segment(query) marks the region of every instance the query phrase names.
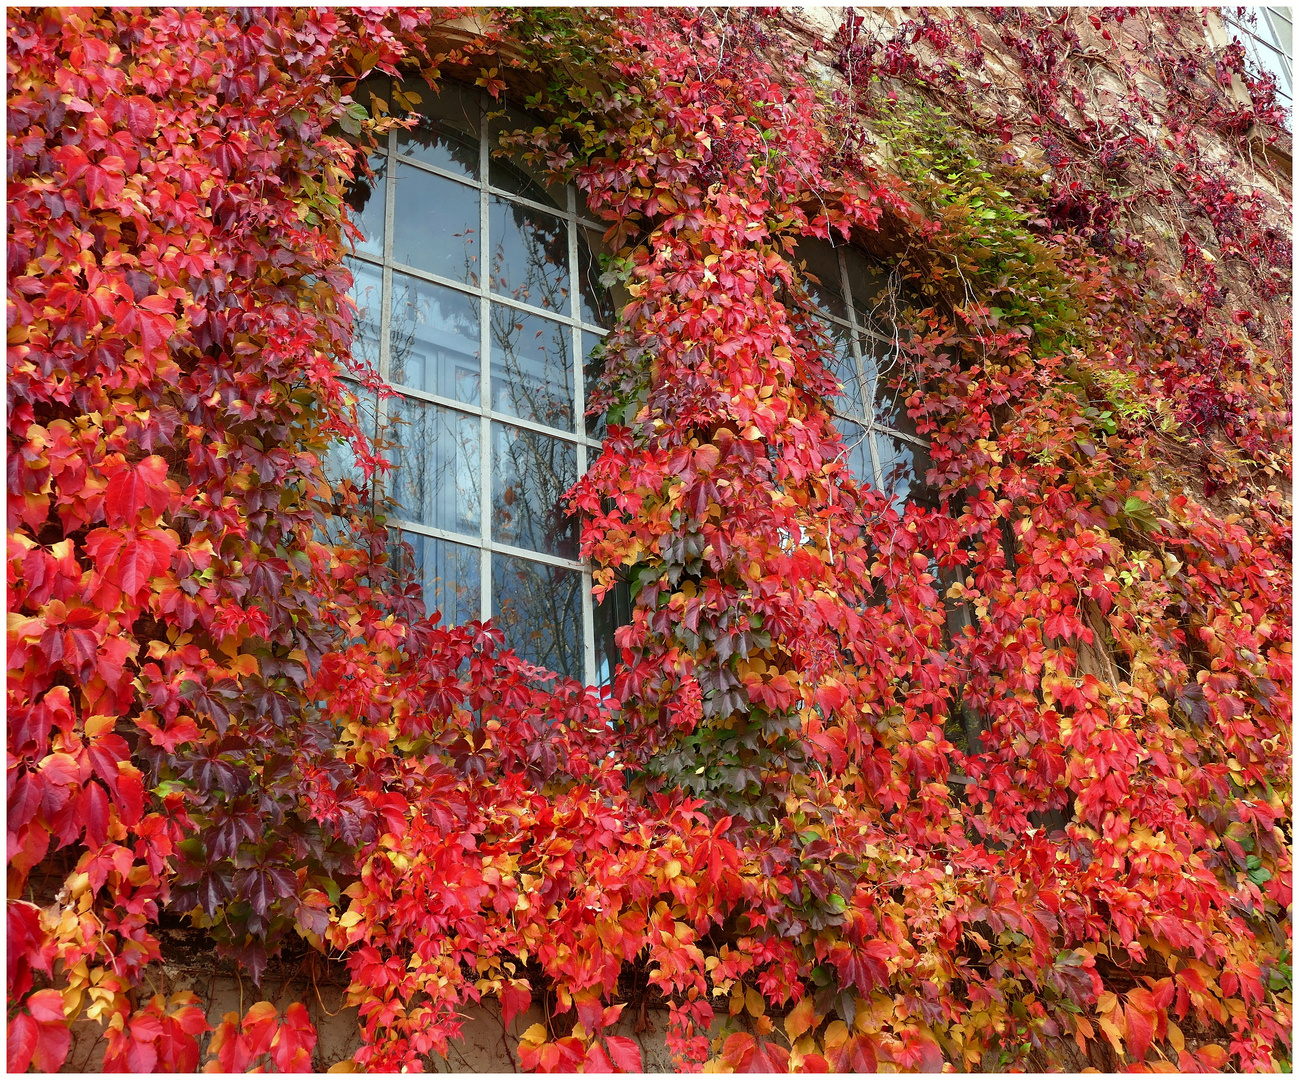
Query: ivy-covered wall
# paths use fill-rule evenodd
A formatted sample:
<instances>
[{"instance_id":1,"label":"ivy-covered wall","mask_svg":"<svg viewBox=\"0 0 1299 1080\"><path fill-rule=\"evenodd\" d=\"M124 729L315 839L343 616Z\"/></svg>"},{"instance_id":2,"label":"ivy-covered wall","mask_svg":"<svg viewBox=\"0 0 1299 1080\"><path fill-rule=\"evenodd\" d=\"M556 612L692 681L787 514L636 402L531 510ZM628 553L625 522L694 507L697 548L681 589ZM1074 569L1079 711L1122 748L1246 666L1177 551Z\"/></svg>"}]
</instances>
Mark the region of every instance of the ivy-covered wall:
<instances>
[{"instance_id":1,"label":"ivy-covered wall","mask_svg":"<svg viewBox=\"0 0 1299 1080\"><path fill-rule=\"evenodd\" d=\"M728 1070L1289 1069L1291 1058L1291 243L1288 121L1212 13L1195 9L808 10L15 11L9 20L9 1068L59 1069L71 1045L128 1070L334 1066L340 1023L359 1023L358 1069L472 1065L452 1044L482 1001L495 1003L515 1061L527 1070L637 1069L655 1015L675 1067ZM604 450L570 495L600 590L628 581L634 605L612 694L553 679L503 650L499 629L441 624L392 567L367 491L326 479L320 460L340 438L374 471L342 373L352 369L345 195L371 141L444 80L477 85L538 119L504 141L541 171L577 186L606 229L607 277L626 299L606 346L593 406L609 418ZM819 237L867 251L887 273L898 339L893 389L929 445L928 498L901 504L853 477L833 410L840 389L800 248ZM408 80L384 102L357 87L374 70Z\"/></svg>"}]
</instances>

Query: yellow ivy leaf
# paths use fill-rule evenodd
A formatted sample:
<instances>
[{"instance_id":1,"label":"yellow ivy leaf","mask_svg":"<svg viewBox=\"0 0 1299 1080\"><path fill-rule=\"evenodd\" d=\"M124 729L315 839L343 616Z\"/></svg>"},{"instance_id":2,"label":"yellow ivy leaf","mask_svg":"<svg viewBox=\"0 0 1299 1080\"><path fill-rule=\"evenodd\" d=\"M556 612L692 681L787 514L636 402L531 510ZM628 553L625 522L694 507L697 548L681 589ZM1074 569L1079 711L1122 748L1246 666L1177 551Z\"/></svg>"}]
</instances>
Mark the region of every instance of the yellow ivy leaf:
<instances>
[{"instance_id":1,"label":"yellow ivy leaf","mask_svg":"<svg viewBox=\"0 0 1299 1080\"><path fill-rule=\"evenodd\" d=\"M540 1045L546 1041L547 1033L545 1026L540 1023L534 1023L522 1034L520 1042L532 1045Z\"/></svg>"},{"instance_id":2,"label":"yellow ivy leaf","mask_svg":"<svg viewBox=\"0 0 1299 1080\"><path fill-rule=\"evenodd\" d=\"M784 1023L786 1033L792 1042L798 1039L815 1024L815 1011L811 995L804 997L786 1017Z\"/></svg>"}]
</instances>

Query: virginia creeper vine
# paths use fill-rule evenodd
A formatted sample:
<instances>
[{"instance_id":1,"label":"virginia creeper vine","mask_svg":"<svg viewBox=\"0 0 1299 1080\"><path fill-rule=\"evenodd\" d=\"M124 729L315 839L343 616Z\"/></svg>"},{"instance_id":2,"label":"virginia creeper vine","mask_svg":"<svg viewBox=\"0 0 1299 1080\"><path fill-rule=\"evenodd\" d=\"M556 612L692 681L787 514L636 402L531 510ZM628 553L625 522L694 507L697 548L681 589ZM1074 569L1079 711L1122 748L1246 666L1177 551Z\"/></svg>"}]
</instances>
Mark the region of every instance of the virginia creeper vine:
<instances>
[{"instance_id":1,"label":"virginia creeper vine","mask_svg":"<svg viewBox=\"0 0 1299 1080\"><path fill-rule=\"evenodd\" d=\"M362 1029L361 1069L416 1069L458 1034L465 1004L496 998L507 1025L543 995L553 1016L523 1031L518 1061L529 1070L639 1069L640 1047L618 1028L635 972L670 1011L668 1044L680 1064L742 1071L1019 1066L1281 1069L1290 1057L1290 531L1288 246L1263 195L1208 158L1210 136L1242 160L1281 119L1267 80L1246 79L1249 106L1227 93L1244 69L1239 48L1199 53L1185 14L994 10L873 27L851 14L831 42L805 41L774 12L301 11L15 12L9 35L9 1068L57 1069L79 1016L104 1024L107 1068L196 1069L203 1049L222 1069L310 1069L316 1034L305 1004L257 1003L212 1029L193 995L150 993L165 911L185 916L254 977L295 940L344 960ZM594 399L609 424L603 452L570 495L601 590L626 579L635 601L612 696L545 675L506 651L491 625L445 626L388 567L387 538L354 485L328 483L319 461L340 437L378 467L350 412L346 191L365 141L403 111L356 91L372 70L417 82L464 81L530 107L540 124L505 141L557 180L575 183L606 228L610 279L627 293ZM879 256L895 282L899 391L930 446L929 499L901 504L852 477L831 409L838 389L798 248L816 237L852 243ZM985 58L996 35L1023 112L1004 115ZM1141 224L1152 205L1181 216L1171 236ZM1117 70L1113 86L1082 76L1089 65Z\"/></svg>"}]
</instances>

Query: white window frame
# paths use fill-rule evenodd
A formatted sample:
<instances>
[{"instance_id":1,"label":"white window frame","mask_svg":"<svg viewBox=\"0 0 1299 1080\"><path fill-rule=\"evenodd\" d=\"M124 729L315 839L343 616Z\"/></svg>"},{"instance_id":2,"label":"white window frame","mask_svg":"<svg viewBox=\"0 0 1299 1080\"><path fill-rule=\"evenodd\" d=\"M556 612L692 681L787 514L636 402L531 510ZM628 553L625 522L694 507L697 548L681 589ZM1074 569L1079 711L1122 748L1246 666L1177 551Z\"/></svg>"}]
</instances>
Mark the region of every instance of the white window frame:
<instances>
[{"instance_id":1,"label":"white window frame","mask_svg":"<svg viewBox=\"0 0 1299 1080\"><path fill-rule=\"evenodd\" d=\"M895 331L890 337L885 327L868 325L864 314L854 302L847 262L848 251L852 250L865 262L870 262L865 255L843 243L833 244L828 241L812 241L832 248L835 254L839 275L839 293L843 298L848 318L842 319L818 305L814 293L812 300L818 318L848 331L851 353L863 399L863 413L857 414L849 409L846 395L835 398L832 408L835 418L851 422L863 429L862 439L867 446L872 476L858 478L867 481L877 490L893 494L875 436L881 434L907 442L928 452L930 444L927 439L880 421L875 413L875 399L879 385L894 373L900 342ZM876 359L874 377L869 376L864 357L868 348ZM859 442L845 437L844 441L850 452ZM822 282L827 287L832 287L830 282ZM923 475L916 478L923 483Z\"/></svg>"},{"instance_id":2,"label":"white window frame","mask_svg":"<svg viewBox=\"0 0 1299 1080\"><path fill-rule=\"evenodd\" d=\"M475 536L427 525L394 515L387 520L390 529L479 549L480 618L485 621L493 616L492 559L494 553L581 573L583 680L590 686L597 678L591 566L587 560L565 558L504 543L492 537L492 423L497 422L568 442L575 448L577 477L583 476L603 444L587 434L586 399L583 368L591 340L606 337L608 329L582 320L578 229L602 233L606 227L582 214L574 185L564 187L564 207L541 203L491 183L492 135L489 117L495 105L484 91L479 93L478 141L480 154L477 180L398 152L398 130L392 130L374 153L387 158L382 257L359 249L348 258L381 271L383 287L379 333L378 376L402 396L479 418L479 534ZM479 345L480 379L478 405L395 383L390 378L390 327L394 293L394 271L475 298L479 305ZM491 408L491 304L512 308L562 324L568 336L573 371L574 431L566 431ZM479 192L478 244L480 262L477 286L397 262L392 255L397 222L397 164L404 168L422 170ZM568 311L539 307L492 291L490 209L493 196L561 219L567 227L569 288ZM376 411L377 431L385 432L393 398L379 398ZM588 349L582 349L582 335L588 335Z\"/></svg>"}]
</instances>

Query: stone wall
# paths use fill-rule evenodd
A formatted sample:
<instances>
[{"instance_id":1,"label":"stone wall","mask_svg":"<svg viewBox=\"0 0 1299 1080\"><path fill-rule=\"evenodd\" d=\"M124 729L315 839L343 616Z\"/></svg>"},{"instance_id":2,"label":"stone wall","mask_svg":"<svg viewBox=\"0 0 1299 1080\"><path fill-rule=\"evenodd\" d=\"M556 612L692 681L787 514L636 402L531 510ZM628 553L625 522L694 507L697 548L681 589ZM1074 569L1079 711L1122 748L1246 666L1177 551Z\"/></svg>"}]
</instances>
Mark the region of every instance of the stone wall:
<instances>
[{"instance_id":1,"label":"stone wall","mask_svg":"<svg viewBox=\"0 0 1299 1080\"><path fill-rule=\"evenodd\" d=\"M250 980L213 963L188 965L166 963L150 971L144 983L169 994L190 990L205 1004L207 1021L214 1029L228 1012L242 1016L255 1001L268 999L282 1007L295 1000L305 1004L319 1037L311 1062L315 1072L350 1071L352 1056L361 1045L357 1010L345 1004L346 969L340 964L319 963L316 977L277 979L269 973L259 990ZM544 1009L536 1005L505 1024L498 1005L493 1001L465 1009L461 1040L451 1042L447 1056L429 1058L429 1072L518 1073L517 1049L520 1035L532 1025L548 1023ZM629 1007L608 1034L634 1039L640 1047L644 1071L652 1073L676 1072L664 1039L668 1015L666 1009ZM101 1022L83 1017L72 1025L72 1045L61 1071L65 1073L100 1073L106 1045Z\"/></svg>"}]
</instances>

